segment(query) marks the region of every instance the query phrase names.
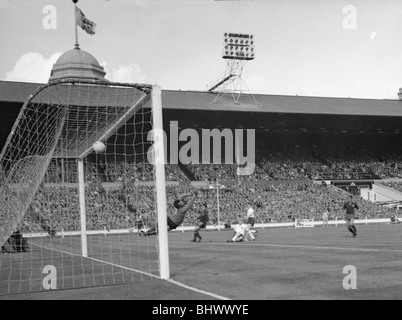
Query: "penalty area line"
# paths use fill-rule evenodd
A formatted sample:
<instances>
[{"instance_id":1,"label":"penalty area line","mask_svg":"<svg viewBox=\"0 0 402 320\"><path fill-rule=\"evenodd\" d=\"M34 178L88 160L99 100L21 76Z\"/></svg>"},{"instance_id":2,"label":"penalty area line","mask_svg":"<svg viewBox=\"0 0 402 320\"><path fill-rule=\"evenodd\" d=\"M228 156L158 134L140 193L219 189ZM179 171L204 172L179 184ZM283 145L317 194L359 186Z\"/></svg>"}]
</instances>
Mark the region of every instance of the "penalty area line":
<instances>
[{"instance_id":1,"label":"penalty area line","mask_svg":"<svg viewBox=\"0 0 402 320\"><path fill-rule=\"evenodd\" d=\"M333 247L314 246L302 245L296 245L274 244L264 244L252 242L252 244L243 242L234 243L214 242L209 242L215 245L217 244L228 245L257 246L264 247L268 247L291 248L299 248L310 249L331 250L352 251L375 252L402 252L402 250L394 249L377 249L359 248L355 248Z\"/></svg>"}]
</instances>

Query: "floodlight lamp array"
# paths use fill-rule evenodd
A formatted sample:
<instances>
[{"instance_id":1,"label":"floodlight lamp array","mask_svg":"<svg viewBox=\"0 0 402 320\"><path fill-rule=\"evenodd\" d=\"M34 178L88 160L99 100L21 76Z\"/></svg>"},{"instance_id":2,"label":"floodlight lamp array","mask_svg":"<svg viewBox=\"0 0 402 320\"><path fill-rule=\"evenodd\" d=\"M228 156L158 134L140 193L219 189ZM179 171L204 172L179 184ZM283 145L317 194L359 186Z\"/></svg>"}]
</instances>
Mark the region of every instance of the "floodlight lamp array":
<instances>
[{"instance_id":1,"label":"floodlight lamp array","mask_svg":"<svg viewBox=\"0 0 402 320\"><path fill-rule=\"evenodd\" d=\"M251 60L255 58L255 53L254 36L249 34L225 33L224 32L223 54L223 58L226 59Z\"/></svg>"}]
</instances>

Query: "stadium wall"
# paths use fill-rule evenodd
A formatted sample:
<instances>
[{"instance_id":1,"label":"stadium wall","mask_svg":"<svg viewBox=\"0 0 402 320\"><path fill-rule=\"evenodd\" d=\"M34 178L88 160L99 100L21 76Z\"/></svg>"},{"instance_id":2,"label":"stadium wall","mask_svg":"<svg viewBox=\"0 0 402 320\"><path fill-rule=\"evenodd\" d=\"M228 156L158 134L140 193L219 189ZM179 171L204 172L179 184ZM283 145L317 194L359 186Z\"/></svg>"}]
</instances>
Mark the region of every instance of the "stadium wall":
<instances>
[{"instance_id":1,"label":"stadium wall","mask_svg":"<svg viewBox=\"0 0 402 320\"><path fill-rule=\"evenodd\" d=\"M87 235L98 235L100 234L105 236L118 234L137 233L139 229L134 228L130 229L126 229L104 230L95 230L87 231ZM281 223L267 223L255 224L254 228L260 229L284 227L291 228L295 227L295 222L283 222ZM365 225L374 224L388 224L392 223L391 218L380 218L376 219L356 219L355 224ZM45 232L39 232L35 233L23 233L24 238L28 238L45 237L50 235ZM57 232L55 236L61 236L65 237L70 236L78 236L81 234L80 231L64 231L62 232ZM181 226L175 230L169 232L175 233L180 232L193 231L195 226ZM328 221L328 225L336 226L345 225L345 222L342 218L338 220L334 220ZM313 221L312 224L315 227L322 227L324 221ZM209 225L206 229L211 231L215 231L219 229L217 225ZM223 225L221 225L220 230L232 230L232 228L227 228Z\"/></svg>"}]
</instances>

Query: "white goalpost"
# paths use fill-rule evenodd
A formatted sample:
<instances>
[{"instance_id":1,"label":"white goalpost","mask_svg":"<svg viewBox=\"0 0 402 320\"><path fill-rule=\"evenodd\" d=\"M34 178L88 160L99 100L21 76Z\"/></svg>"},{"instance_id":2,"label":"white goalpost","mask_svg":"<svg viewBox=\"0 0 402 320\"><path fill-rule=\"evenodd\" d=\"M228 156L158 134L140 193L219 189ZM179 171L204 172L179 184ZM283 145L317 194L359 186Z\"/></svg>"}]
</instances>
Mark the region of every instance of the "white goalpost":
<instances>
[{"instance_id":1,"label":"white goalpost","mask_svg":"<svg viewBox=\"0 0 402 320\"><path fill-rule=\"evenodd\" d=\"M142 281L153 277L170 278L167 228L159 228L159 237L140 237L136 223L166 225L166 200L163 139L149 140L149 132L163 132L161 90L159 86L67 79L44 85L28 97L22 108L0 155L0 229L0 294L46 290L50 286L44 285L45 269L57 272L50 289L62 289ZM154 158L159 160L152 164L147 161L149 152L156 152ZM94 146L95 141L105 146L105 150L97 150Z\"/></svg>"},{"instance_id":2,"label":"white goalpost","mask_svg":"<svg viewBox=\"0 0 402 320\"><path fill-rule=\"evenodd\" d=\"M159 249L160 269L160 277L167 280L170 276L168 242L167 220L166 199L165 167L165 160L164 158L165 152L162 112L161 91L160 87L154 86L152 92L153 117L155 141L153 152L154 152L155 178L157 201L156 205L158 217L158 223L161 228L158 228Z\"/></svg>"},{"instance_id":3,"label":"white goalpost","mask_svg":"<svg viewBox=\"0 0 402 320\"><path fill-rule=\"evenodd\" d=\"M79 193L80 215L81 238L81 253L83 257L88 257L87 231L86 228L86 219L85 196L85 185L84 170L84 166L83 161L79 159L77 163L78 163L78 185Z\"/></svg>"}]
</instances>

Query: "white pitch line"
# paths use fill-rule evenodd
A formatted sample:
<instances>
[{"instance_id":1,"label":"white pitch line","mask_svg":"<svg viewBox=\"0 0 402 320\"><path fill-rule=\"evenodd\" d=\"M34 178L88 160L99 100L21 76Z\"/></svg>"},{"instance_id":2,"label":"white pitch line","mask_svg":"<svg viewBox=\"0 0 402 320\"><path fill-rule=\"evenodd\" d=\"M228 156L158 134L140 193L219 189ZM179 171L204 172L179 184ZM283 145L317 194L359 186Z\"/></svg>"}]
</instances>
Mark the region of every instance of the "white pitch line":
<instances>
[{"instance_id":1,"label":"white pitch line","mask_svg":"<svg viewBox=\"0 0 402 320\"><path fill-rule=\"evenodd\" d=\"M273 244L265 244L257 243L253 242L252 244L247 243L247 244L243 242L239 243L210 242L208 242L212 244L233 245L253 246L272 247L278 247L295 248L316 249L328 250L329 249L335 250L354 251L376 252L402 252L402 250L392 249L377 249L355 248L333 247L312 246L302 245L295 245Z\"/></svg>"},{"instance_id":2,"label":"white pitch line","mask_svg":"<svg viewBox=\"0 0 402 320\"><path fill-rule=\"evenodd\" d=\"M195 292L210 296L221 300L229 300L231 299L216 294L192 287L172 279L163 279L160 277L156 275L146 272L132 268L127 267L112 263L94 258L90 257L84 257L81 255L72 253L57 249L51 248L49 248L35 244L36 243L30 243L38 247L44 248L50 250L56 251L62 253L78 257L83 258L89 259L95 261L109 265L121 268L127 270L136 272L161 280L166 281L173 284L183 288L191 290Z\"/></svg>"},{"instance_id":3,"label":"white pitch line","mask_svg":"<svg viewBox=\"0 0 402 320\"><path fill-rule=\"evenodd\" d=\"M165 281L167 281L174 284L184 288L189 289L198 293L200 293L222 300L231 300L231 299L218 295L202 290L189 286L174 280L170 279L169 279Z\"/></svg>"}]
</instances>

